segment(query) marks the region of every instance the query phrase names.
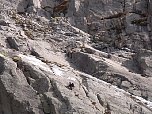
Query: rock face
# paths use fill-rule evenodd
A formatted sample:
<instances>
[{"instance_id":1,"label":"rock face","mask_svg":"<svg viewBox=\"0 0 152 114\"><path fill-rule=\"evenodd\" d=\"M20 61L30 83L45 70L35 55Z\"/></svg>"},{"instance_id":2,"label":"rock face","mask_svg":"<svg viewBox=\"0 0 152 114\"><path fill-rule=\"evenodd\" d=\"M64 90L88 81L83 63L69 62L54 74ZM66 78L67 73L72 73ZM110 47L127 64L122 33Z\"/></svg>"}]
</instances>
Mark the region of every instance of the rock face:
<instances>
[{"instance_id":1,"label":"rock face","mask_svg":"<svg viewBox=\"0 0 152 114\"><path fill-rule=\"evenodd\" d=\"M94 35L94 41L96 40L108 44L109 46L113 46L116 48L120 48L127 47L127 48L136 50L139 48L151 49L151 27L149 17L151 17L150 11L151 9L151 5L150 1L146 1L138 0L140 1L132 0L98 0L94 1L86 0L83 1L79 0L75 0L74 3L70 3L74 5L73 6L69 8L69 16L73 23L71 23L79 28L84 30L89 33Z\"/></svg>"},{"instance_id":2,"label":"rock face","mask_svg":"<svg viewBox=\"0 0 152 114\"><path fill-rule=\"evenodd\" d=\"M0 85L1 85L0 90L0 96L1 102L0 106L1 111L0 112L3 114L24 114L29 114L27 113L33 114L37 114L42 113L40 101L40 97L39 99L38 97L35 90L30 86L29 85L26 79L26 78L20 70L21 69L17 69L17 65L13 61L6 58L1 55L0 59L1 67L1 73L0 71L1 76Z\"/></svg>"},{"instance_id":3,"label":"rock face","mask_svg":"<svg viewBox=\"0 0 152 114\"><path fill-rule=\"evenodd\" d=\"M140 68L142 72L143 76L151 76L152 70L152 51L148 50L142 50L138 53L137 54L137 60Z\"/></svg>"},{"instance_id":4,"label":"rock face","mask_svg":"<svg viewBox=\"0 0 152 114\"><path fill-rule=\"evenodd\" d=\"M0 114L152 114L152 53L151 26L152 22L151 11L151 1L114 0L72 0L70 1L64 0L2 0L0 2L0 89Z\"/></svg>"}]
</instances>

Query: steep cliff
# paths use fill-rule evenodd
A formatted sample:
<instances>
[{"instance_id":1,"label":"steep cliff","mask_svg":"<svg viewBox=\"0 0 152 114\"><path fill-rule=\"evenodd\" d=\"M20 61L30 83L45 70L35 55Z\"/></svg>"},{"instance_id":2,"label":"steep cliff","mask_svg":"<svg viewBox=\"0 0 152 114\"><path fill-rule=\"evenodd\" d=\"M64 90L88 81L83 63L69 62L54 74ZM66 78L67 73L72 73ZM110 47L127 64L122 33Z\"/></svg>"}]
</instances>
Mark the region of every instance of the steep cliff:
<instances>
[{"instance_id":1,"label":"steep cliff","mask_svg":"<svg viewBox=\"0 0 152 114\"><path fill-rule=\"evenodd\" d=\"M107 43L109 46L113 46L117 48L121 48L125 47L136 50L140 48L151 49L151 35L150 37L151 29L150 21L149 17L151 16L150 5L150 1L148 0L142 1L144 0L94 0L96 1L88 0L75 0L74 3L74 7L70 8L69 7L69 11L68 16L72 19L74 23L71 23L74 25L81 29L82 29L91 34L94 35L95 39L93 40L98 40L101 42Z\"/></svg>"},{"instance_id":2,"label":"steep cliff","mask_svg":"<svg viewBox=\"0 0 152 114\"><path fill-rule=\"evenodd\" d=\"M151 1L147 0L144 1L140 0L1 0L0 3L0 114L151 114L152 112L152 37L151 39L152 15L151 13L152 9Z\"/></svg>"}]
</instances>

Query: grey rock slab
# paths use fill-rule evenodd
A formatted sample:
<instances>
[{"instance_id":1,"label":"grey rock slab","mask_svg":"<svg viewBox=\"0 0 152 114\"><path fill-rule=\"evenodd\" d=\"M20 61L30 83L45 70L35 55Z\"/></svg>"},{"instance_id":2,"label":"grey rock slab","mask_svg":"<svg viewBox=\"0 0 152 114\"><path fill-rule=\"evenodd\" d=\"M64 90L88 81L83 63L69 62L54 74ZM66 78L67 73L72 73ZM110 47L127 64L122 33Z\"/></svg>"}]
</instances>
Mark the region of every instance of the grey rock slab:
<instances>
[{"instance_id":1,"label":"grey rock slab","mask_svg":"<svg viewBox=\"0 0 152 114\"><path fill-rule=\"evenodd\" d=\"M47 93L46 91L44 97L42 100L43 107L45 111L45 112L49 113L50 112L49 107L51 108L54 113L64 114L77 113L84 113L88 114L97 113L102 113L106 112L107 108L107 103L110 107L111 114L112 113L120 113L125 114L130 113L133 111L137 113L142 113L140 112L147 113L151 113L151 109L147 108L145 104L143 105L138 104L138 101L139 102L143 103L141 99L140 102L134 95L132 99L132 95L128 93L123 90L117 88L117 87L107 83L89 75L76 71L70 71L70 68L69 71L69 75L65 69L63 69L64 74L60 76L54 74L48 73L41 65L45 64L39 61L39 65L33 66L37 60L36 61L29 59L22 58L23 62L28 64L28 65L33 67L30 71L34 70L34 67L40 68L42 69L43 68L43 77L47 77L50 78L51 85L50 88L51 88ZM74 84L75 85L73 89L71 90L67 88L69 80L73 80ZM40 70L35 70L35 74L39 74ZM135 106L139 106L136 109ZM44 67L47 67L46 64ZM74 76L77 74L77 77ZM75 78L78 78L74 80L73 79ZM142 107L142 111L140 110ZM97 96L98 93L98 98Z\"/></svg>"},{"instance_id":2,"label":"grey rock slab","mask_svg":"<svg viewBox=\"0 0 152 114\"><path fill-rule=\"evenodd\" d=\"M69 66L69 64L65 59L65 57L63 53L59 52L54 52L52 48L52 44L48 42L44 41L33 41L29 40L29 45L31 48L31 54L37 57L42 58L42 60L46 62L47 63L56 63L62 66Z\"/></svg>"},{"instance_id":3,"label":"grey rock slab","mask_svg":"<svg viewBox=\"0 0 152 114\"><path fill-rule=\"evenodd\" d=\"M97 78L105 81L112 84L124 89L124 90L128 91L133 94L137 95L150 100L151 102L151 95L152 95L150 91L152 91L151 84L151 78L142 77L140 74L133 73L129 71L130 70L125 67L121 66L121 64L115 61L103 57L99 57L95 55L91 54L88 54L80 52L73 52L72 55L71 64L73 64L77 69L93 76ZM142 96L141 91L145 90L147 91L147 95L146 96ZM126 83L122 82L124 81L128 83Z\"/></svg>"},{"instance_id":4,"label":"grey rock slab","mask_svg":"<svg viewBox=\"0 0 152 114\"><path fill-rule=\"evenodd\" d=\"M152 102L151 75L151 52L146 50L136 54L136 58L139 63L137 66L130 63L136 61L132 59L132 51L134 55L140 48L151 49L151 1L136 1L128 0L124 1L120 0L86 0L82 1L78 0L69 1L68 11L65 17L53 18L49 21L44 18L50 19L53 7L61 3L61 0L27 0L0 0L0 13L4 18L2 23L0 33L0 41L2 45L0 49L2 54L0 58L0 113L5 114L78 114L103 114L107 113L116 114L129 114L133 113L138 114L152 114ZM100 50L100 51L90 47L90 46L85 47L84 43L89 42L91 38ZM26 25L26 30L30 31L33 36L26 36L22 30ZM131 67L141 68L142 73L133 71ZM12 37L9 42L10 46L6 46L6 37ZM64 50L71 55L68 59L63 51ZM14 13L15 20L10 14L10 8ZM9 22L9 26L4 26L5 22ZM95 36L91 37L85 31ZM100 49L105 46L108 49ZM17 12L16 12L12 9L17 9ZM17 62L13 62L11 58ZM78 42L80 42L78 47Z\"/></svg>"},{"instance_id":5,"label":"grey rock slab","mask_svg":"<svg viewBox=\"0 0 152 114\"><path fill-rule=\"evenodd\" d=\"M17 67L16 63L15 63L11 60L2 55L0 57L1 66L0 75L1 78L0 83L0 99L2 100L0 104L2 109L0 113L9 114L15 113L18 114L29 114L27 113L36 114L43 114L43 111L37 107L40 107L40 102L39 98L36 93L37 92L30 87L32 86L29 86L25 77L22 72Z\"/></svg>"}]
</instances>

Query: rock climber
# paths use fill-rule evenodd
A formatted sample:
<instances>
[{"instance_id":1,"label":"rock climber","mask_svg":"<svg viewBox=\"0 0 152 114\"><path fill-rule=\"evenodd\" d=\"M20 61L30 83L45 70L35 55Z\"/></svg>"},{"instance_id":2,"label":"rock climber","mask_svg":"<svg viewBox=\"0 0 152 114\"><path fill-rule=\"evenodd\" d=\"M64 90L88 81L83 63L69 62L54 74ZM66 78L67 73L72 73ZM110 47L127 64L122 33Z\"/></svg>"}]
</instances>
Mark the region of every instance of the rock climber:
<instances>
[{"instance_id":1,"label":"rock climber","mask_svg":"<svg viewBox=\"0 0 152 114\"><path fill-rule=\"evenodd\" d=\"M70 82L69 82L69 85L67 87L68 89L73 90L74 86L75 88L74 83Z\"/></svg>"}]
</instances>

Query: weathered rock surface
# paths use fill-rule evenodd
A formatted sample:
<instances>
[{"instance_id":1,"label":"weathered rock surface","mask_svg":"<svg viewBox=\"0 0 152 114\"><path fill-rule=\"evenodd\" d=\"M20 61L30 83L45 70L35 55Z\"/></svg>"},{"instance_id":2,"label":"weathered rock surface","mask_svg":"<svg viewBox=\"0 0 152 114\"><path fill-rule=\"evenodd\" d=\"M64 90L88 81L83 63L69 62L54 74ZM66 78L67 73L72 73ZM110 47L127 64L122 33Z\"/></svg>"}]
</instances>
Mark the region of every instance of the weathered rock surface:
<instances>
[{"instance_id":1,"label":"weathered rock surface","mask_svg":"<svg viewBox=\"0 0 152 114\"><path fill-rule=\"evenodd\" d=\"M1 0L0 3L0 114L152 114L152 63L151 16L151 1L113 0L70 0L72 1L60 0Z\"/></svg>"},{"instance_id":2,"label":"weathered rock surface","mask_svg":"<svg viewBox=\"0 0 152 114\"><path fill-rule=\"evenodd\" d=\"M131 49L137 50L139 48L151 49L151 1L146 0L148 1L137 0L139 1L133 0L98 0L94 1L86 0L82 1L80 0L76 0L72 2L71 3L68 14L72 24L79 28L84 30L89 33L94 35L93 40L94 42L97 41L103 42L107 44L107 45L111 47L112 46L120 49L124 47Z\"/></svg>"},{"instance_id":3,"label":"weathered rock surface","mask_svg":"<svg viewBox=\"0 0 152 114\"><path fill-rule=\"evenodd\" d=\"M0 76L1 80L0 81L0 102L1 100L0 107L0 113L5 114L26 114L37 114L42 113L41 106L40 98L38 97L36 92L28 83L25 77L20 69L18 68L17 67L16 63L2 55L0 57L0 63L1 67Z\"/></svg>"},{"instance_id":4,"label":"weathered rock surface","mask_svg":"<svg viewBox=\"0 0 152 114\"><path fill-rule=\"evenodd\" d=\"M148 76L149 77L150 76L151 78L152 74L151 76L152 72L152 51L148 50L140 50L138 54L137 52L137 58L136 58L139 65L140 70L141 68L141 74L142 72L143 76Z\"/></svg>"}]
</instances>

